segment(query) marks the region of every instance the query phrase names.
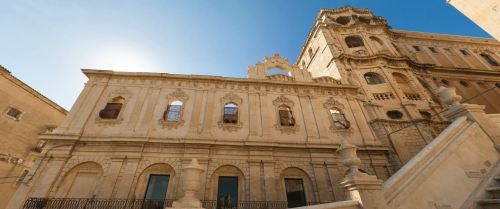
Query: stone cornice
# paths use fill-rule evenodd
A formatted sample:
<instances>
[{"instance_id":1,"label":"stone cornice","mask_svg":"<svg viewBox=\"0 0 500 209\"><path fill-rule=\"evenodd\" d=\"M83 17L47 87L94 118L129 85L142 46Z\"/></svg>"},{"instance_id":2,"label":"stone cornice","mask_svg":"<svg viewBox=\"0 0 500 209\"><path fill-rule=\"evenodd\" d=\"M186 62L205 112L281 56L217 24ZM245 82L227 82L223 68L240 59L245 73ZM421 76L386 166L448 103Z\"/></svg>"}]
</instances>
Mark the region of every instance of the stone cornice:
<instances>
[{"instance_id":1,"label":"stone cornice","mask_svg":"<svg viewBox=\"0 0 500 209\"><path fill-rule=\"evenodd\" d=\"M172 139L160 138L138 137L100 137L98 138L82 137L75 146L80 147L79 151L82 151L82 148L86 146L105 146L114 147L118 146L125 147L135 147L137 148L129 151L137 150L138 151L149 148L158 148L173 147L181 148L185 147L208 148L214 147L223 148L239 148L244 147L251 150L260 149L267 149L271 150L276 149L338 149L340 142L331 144L317 143L313 143L309 142L305 143L290 143L261 141L224 141L212 139ZM388 150L388 147L381 144L369 144L367 145L359 145L364 148L360 150ZM60 139L52 140L47 137L46 142L57 142L61 143Z\"/></svg>"},{"instance_id":2,"label":"stone cornice","mask_svg":"<svg viewBox=\"0 0 500 209\"><path fill-rule=\"evenodd\" d=\"M438 66L434 64L419 63L414 61L406 56L400 57L384 54L379 54L371 56L354 56L343 53L332 59L342 59L358 61L373 60L382 59L390 61L396 61L405 62L409 65L413 67L423 69L427 71L458 74L471 75L498 76L500 76L500 71L483 70L474 68L449 67L443 66Z\"/></svg>"},{"instance_id":3,"label":"stone cornice","mask_svg":"<svg viewBox=\"0 0 500 209\"><path fill-rule=\"evenodd\" d=\"M68 111L40 93L11 74L11 72L6 69L2 66L0 64L0 75L1 75L9 81L16 85L30 94L39 99L43 102L47 104L51 107L65 115L69 112Z\"/></svg>"},{"instance_id":4,"label":"stone cornice","mask_svg":"<svg viewBox=\"0 0 500 209\"><path fill-rule=\"evenodd\" d=\"M302 87L309 87L332 88L343 89L351 91L356 91L358 87L352 85L346 84L330 84L309 82L291 81L282 81L261 79L239 78L234 78L218 76L196 75L173 74L165 73L136 72L123 72L107 70L83 69L81 70L88 78L103 76L108 78L117 77L135 79L140 78L159 79L157 80L166 79L179 79L193 82L197 81L202 82L231 82L245 84L250 84L261 85L265 84L272 85L277 85L293 87L293 86Z\"/></svg>"},{"instance_id":5,"label":"stone cornice","mask_svg":"<svg viewBox=\"0 0 500 209\"><path fill-rule=\"evenodd\" d=\"M400 35L400 37L407 38L430 40L438 41L443 42L455 42L475 44L482 44L495 46L500 47L500 42L496 41L496 40L491 38L475 37L464 36L447 34L430 33L426 32L421 32L401 30L396 30L393 29L389 30L396 34Z\"/></svg>"}]
</instances>

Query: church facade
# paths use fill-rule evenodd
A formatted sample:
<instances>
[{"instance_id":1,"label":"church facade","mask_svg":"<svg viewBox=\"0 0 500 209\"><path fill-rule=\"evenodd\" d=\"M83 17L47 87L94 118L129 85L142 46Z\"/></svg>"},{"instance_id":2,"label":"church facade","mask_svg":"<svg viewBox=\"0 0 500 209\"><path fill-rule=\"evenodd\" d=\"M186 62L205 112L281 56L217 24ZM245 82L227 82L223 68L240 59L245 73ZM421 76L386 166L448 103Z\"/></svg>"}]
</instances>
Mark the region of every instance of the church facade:
<instances>
[{"instance_id":1,"label":"church facade","mask_svg":"<svg viewBox=\"0 0 500 209\"><path fill-rule=\"evenodd\" d=\"M218 208L236 203L272 202L290 207L345 200L347 191L338 182L349 170L340 162L337 150L343 140L359 147L362 171L385 180L406 163L450 123L439 114L447 106L436 99L435 92L440 85L456 87L460 95L469 102L483 104L489 113L500 113L500 90L496 87L500 82L500 43L490 39L464 37L393 30L382 17L374 16L368 9L343 8L321 10L295 64L278 55L270 56L248 68L248 78L236 78L158 73L134 73L83 69L89 80L63 123L56 130L39 135L47 144L35 168L30 171L7 208L20 208L28 197L49 198L79 198L153 200L176 199L182 196L181 184L182 170L194 157L205 170L202 176L202 186L197 196L207 204L211 202ZM284 73L270 74L274 68L282 69Z\"/></svg>"}]
</instances>

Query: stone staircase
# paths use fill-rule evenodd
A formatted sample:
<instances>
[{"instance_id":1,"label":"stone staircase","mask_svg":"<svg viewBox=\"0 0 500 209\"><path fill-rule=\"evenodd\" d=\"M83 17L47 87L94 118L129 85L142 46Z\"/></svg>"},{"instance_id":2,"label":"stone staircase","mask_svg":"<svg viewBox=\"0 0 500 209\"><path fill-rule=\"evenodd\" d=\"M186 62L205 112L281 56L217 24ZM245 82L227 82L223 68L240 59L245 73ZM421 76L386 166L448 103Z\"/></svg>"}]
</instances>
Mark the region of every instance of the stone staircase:
<instances>
[{"instance_id":1,"label":"stone staircase","mask_svg":"<svg viewBox=\"0 0 500 209\"><path fill-rule=\"evenodd\" d=\"M500 209L500 175L498 172L497 174L493 179L491 186L486 188L487 195L485 199L481 199L477 201L477 203L479 207L479 209Z\"/></svg>"}]
</instances>

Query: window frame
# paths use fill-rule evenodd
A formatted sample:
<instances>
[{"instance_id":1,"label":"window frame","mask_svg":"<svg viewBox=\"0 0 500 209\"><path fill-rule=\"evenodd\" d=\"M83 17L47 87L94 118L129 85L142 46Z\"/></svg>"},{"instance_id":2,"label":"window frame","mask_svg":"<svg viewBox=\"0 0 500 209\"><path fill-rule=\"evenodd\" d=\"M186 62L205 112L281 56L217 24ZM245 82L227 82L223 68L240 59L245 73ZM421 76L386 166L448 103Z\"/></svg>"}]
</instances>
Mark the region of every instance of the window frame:
<instances>
[{"instance_id":1,"label":"window frame","mask_svg":"<svg viewBox=\"0 0 500 209\"><path fill-rule=\"evenodd\" d=\"M358 35L349 35L344 38L344 41L345 43L348 48L354 48L363 47L365 46L364 41L362 37ZM362 44L360 45L353 45L356 44ZM351 42L355 40L357 41L355 42Z\"/></svg>"},{"instance_id":2,"label":"window frame","mask_svg":"<svg viewBox=\"0 0 500 209\"><path fill-rule=\"evenodd\" d=\"M333 107L335 108L331 108L327 111L330 113L330 117L332 122L332 128L337 129L349 129L351 125L349 120L348 120L343 111L339 108ZM337 120L335 119L334 114L341 117L345 123L342 123L342 121L337 119ZM337 125L335 124L340 124L342 127L335 126ZM337 113L333 113L332 111L337 111Z\"/></svg>"},{"instance_id":3,"label":"window frame","mask_svg":"<svg viewBox=\"0 0 500 209\"><path fill-rule=\"evenodd\" d=\"M385 81L381 75L375 72L367 72L363 74L363 77L367 85L376 85L385 83ZM379 81L379 83L374 83L368 81L367 76L371 75L374 75Z\"/></svg>"},{"instance_id":4,"label":"window frame","mask_svg":"<svg viewBox=\"0 0 500 209\"><path fill-rule=\"evenodd\" d=\"M483 59L485 61L491 66L496 67L500 66L500 63L489 54L484 52L479 54Z\"/></svg>"},{"instance_id":5,"label":"window frame","mask_svg":"<svg viewBox=\"0 0 500 209\"><path fill-rule=\"evenodd\" d=\"M289 106L285 104L280 104L282 105L279 105L277 110L278 112L278 124L282 127L295 127L296 125L296 120L294 116L293 111L290 106ZM282 112L287 112L287 118L282 118ZM289 120L287 124L282 123L282 120L285 119Z\"/></svg>"},{"instance_id":6,"label":"window frame","mask_svg":"<svg viewBox=\"0 0 500 209\"><path fill-rule=\"evenodd\" d=\"M235 102L228 102L224 104L223 109L222 119L222 123L227 124L238 124L239 122L239 105ZM235 109L235 113L233 114L226 114L226 108L232 108L233 112ZM230 115L234 115L232 116L236 118L236 120L234 121L227 121L226 118L227 116L229 119ZM236 107L228 107L228 105L233 105Z\"/></svg>"},{"instance_id":7,"label":"window frame","mask_svg":"<svg viewBox=\"0 0 500 209\"><path fill-rule=\"evenodd\" d=\"M184 102L183 102L179 100L175 100L171 102L170 102L163 114L163 120L167 122L174 123L180 122L182 119L182 115L184 108ZM173 111L175 111L177 117L176 120L169 120L170 113L174 112ZM172 110L172 107L177 107L178 105L179 109L177 110ZM173 104L177 102L182 103L179 105Z\"/></svg>"},{"instance_id":8,"label":"window frame","mask_svg":"<svg viewBox=\"0 0 500 209\"><path fill-rule=\"evenodd\" d=\"M401 111L397 110L390 110L386 112L387 117L392 120L399 120L403 118L404 116L404 115ZM390 113L395 113L399 114L399 118L398 116L393 118L394 117L389 116L392 114Z\"/></svg>"},{"instance_id":9,"label":"window frame","mask_svg":"<svg viewBox=\"0 0 500 209\"><path fill-rule=\"evenodd\" d=\"M18 108L15 107L11 105L10 105L3 111L3 115L6 117L15 121L20 121L22 117L24 114L24 112ZM10 115L9 112L11 112L11 109L19 113L15 116Z\"/></svg>"}]
</instances>

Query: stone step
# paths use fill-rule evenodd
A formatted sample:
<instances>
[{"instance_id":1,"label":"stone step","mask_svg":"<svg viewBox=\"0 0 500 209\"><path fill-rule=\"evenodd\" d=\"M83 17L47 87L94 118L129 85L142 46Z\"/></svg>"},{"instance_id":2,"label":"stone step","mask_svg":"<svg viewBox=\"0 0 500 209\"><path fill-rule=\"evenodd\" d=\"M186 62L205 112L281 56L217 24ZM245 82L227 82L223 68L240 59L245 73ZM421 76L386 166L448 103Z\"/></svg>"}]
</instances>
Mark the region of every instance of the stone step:
<instances>
[{"instance_id":1,"label":"stone step","mask_svg":"<svg viewBox=\"0 0 500 209\"><path fill-rule=\"evenodd\" d=\"M500 187L490 187L486 188L486 190L491 196L491 198L496 199L500 199Z\"/></svg>"},{"instance_id":2,"label":"stone step","mask_svg":"<svg viewBox=\"0 0 500 209\"><path fill-rule=\"evenodd\" d=\"M482 206L480 207L483 209L499 209L500 207L500 199L480 199L482 200L478 200L477 203Z\"/></svg>"}]
</instances>

